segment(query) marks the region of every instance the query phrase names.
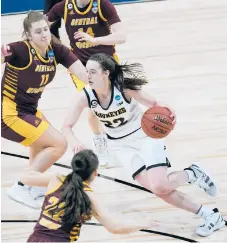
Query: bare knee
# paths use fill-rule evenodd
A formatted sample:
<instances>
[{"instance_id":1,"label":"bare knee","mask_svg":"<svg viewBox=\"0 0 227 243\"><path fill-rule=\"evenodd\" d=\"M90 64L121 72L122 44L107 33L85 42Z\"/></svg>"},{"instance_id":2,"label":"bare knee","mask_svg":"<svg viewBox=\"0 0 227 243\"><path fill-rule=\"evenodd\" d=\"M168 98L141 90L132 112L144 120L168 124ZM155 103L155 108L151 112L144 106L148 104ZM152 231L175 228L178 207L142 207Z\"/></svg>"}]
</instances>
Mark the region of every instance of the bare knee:
<instances>
[{"instance_id":1,"label":"bare knee","mask_svg":"<svg viewBox=\"0 0 227 243\"><path fill-rule=\"evenodd\" d=\"M171 189L169 183L164 182L160 181L161 182L152 183L154 184L150 185L151 191L156 195L160 197L161 197L171 192Z\"/></svg>"},{"instance_id":2,"label":"bare knee","mask_svg":"<svg viewBox=\"0 0 227 243\"><path fill-rule=\"evenodd\" d=\"M44 147L49 148L47 147L51 148L51 153L53 157L57 159L61 157L66 151L68 147L68 144L66 140L63 136L60 136L54 140L54 139L53 137L53 142L46 146Z\"/></svg>"}]
</instances>

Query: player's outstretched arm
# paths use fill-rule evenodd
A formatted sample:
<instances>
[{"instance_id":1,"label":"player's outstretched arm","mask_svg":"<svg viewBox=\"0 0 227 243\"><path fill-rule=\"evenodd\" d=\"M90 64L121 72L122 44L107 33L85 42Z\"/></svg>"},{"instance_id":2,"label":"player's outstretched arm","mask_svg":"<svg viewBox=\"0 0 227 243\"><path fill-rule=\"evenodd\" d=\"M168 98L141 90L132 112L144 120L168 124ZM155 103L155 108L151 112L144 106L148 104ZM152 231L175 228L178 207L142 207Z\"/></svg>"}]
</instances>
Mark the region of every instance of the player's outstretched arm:
<instances>
[{"instance_id":1,"label":"player's outstretched arm","mask_svg":"<svg viewBox=\"0 0 227 243\"><path fill-rule=\"evenodd\" d=\"M84 92L78 92L74 102L71 107L65 120L62 127L62 132L68 142L72 148L72 151L75 153L79 152L80 150L84 149L84 147L76 137L73 132L73 128L77 122L80 116L80 115L84 109L84 108L88 107L88 102L86 96Z\"/></svg>"},{"instance_id":2,"label":"player's outstretched arm","mask_svg":"<svg viewBox=\"0 0 227 243\"><path fill-rule=\"evenodd\" d=\"M86 83L87 85L88 81L88 78L86 69L83 65L81 61L79 59L76 61L68 68L71 73L72 73L78 78L82 81Z\"/></svg>"},{"instance_id":3,"label":"player's outstretched arm","mask_svg":"<svg viewBox=\"0 0 227 243\"><path fill-rule=\"evenodd\" d=\"M109 211L99 198L94 192L87 192L92 204L92 212L94 217L110 232L114 234L123 234L132 233L137 231L141 229L156 228L160 225L160 223L156 221L144 218L138 218L134 219L127 217L120 214L112 213Z\"/></svg>"},{"instance_id":4,"label":"player's outstretched arm","mask_svg":"<svg viewBox=\"0 0 227 243\"><path fill-rule=\"evenodd\" d=\"M158 103L155 98L154 98L149 94L143 90L142 89L138 90L134 90L126 89L125 91L127 95L131 98L134 98L138 102L143 105L150 108L156 106L157 106Z\"/></svg>"},{"instance_id":5,"label":"player's outstretched arm","mask_svg":"<svg viewBox=\"0 0 227 243\"><path fill-rule=\"evenodd\" d=\"M149 94L143 90L131 90L127 89L126 91L125 89L126 94L131 98L133 98L139 102L141 104L149 108L151 108L157 106L165 107L165 108L169 109L171 113L171 117L173 118L173 124L177 123L176 122L176 116L175 112L172 108L165 104L161 102L156 102L158 101Z\"/></svg>"}]
</instances>

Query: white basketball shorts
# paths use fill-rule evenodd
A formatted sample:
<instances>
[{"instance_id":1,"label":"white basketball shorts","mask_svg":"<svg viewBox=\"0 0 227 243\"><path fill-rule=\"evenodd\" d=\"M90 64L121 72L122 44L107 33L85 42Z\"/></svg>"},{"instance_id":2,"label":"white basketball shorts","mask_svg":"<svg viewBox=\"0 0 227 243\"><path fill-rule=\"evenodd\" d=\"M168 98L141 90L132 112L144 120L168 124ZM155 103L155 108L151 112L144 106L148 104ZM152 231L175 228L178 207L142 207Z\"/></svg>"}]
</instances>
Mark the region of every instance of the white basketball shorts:
<instances>
[{"instance_id":1,"label":"white basketball shorts","mask_svg":"<svg viewBox=\"0 0 227 243\"><path fill-rule=\"evenodd\" d=\"M165 166L170 167L170 164L167 158L167 155L165 150L164 139L154 139L149 137L144 133L142 129L139 130L123 138L117 139L108 139L108 145L110 153L113 159L119 160L122 165L125 169L131 173L133 179L144 169L148 170L157 167L161 166Z\"/></svg>"}]
</instances>

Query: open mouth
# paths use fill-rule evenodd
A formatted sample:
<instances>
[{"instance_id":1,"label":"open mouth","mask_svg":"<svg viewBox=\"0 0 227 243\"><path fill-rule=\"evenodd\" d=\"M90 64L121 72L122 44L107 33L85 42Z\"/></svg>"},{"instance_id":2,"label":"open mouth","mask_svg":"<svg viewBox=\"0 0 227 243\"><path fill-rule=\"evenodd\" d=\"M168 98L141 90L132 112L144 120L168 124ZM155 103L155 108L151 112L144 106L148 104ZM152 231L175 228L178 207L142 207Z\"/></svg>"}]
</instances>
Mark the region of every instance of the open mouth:
<instances>
[{"instance_id":1,"label":"open mouth","mask_svg":"<svg viewBox=\"0 0 227 243\"><path fill-rule=\"evenodd\" d=\"M90 86L91 85L94 83L90 81L88 82Z\"/></svg>"}]
</instances>

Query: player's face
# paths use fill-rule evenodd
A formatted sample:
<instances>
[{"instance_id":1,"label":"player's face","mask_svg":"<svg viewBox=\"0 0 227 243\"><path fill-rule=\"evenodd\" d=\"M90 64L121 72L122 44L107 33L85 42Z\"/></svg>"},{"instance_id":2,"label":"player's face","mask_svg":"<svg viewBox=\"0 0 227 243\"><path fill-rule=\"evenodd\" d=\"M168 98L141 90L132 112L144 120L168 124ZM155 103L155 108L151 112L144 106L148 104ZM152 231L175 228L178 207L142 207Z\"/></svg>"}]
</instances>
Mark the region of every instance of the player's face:
<instances>
[{"instance_id":1,"label":"player's face","mask_svg":"<svg viewBox=\"0 0 227 243\"><path fill-rule=\"evenodd\" d=\"M88 74L88 80L89 84L92 89L101 89L105 87L109 82L109 72L107 71L103 71L103 70L99 63L95 61L91 60L89 60L86 65L86 67Z\"/></svg>"},{"instance_id":2,"label":"player's face","mask_svg":"<svg viewBox=\"0 0 227 243\"><path fill-rule=\"evenodd\" d=\"M30 30L30 37L32 42L39 47L44 48L45 46L45 48L50 44L51 40L51 35L49 27L46 21L44 20L43 20L36 22L32 23L32 26Z\"/></svg>"}]
</instances>

